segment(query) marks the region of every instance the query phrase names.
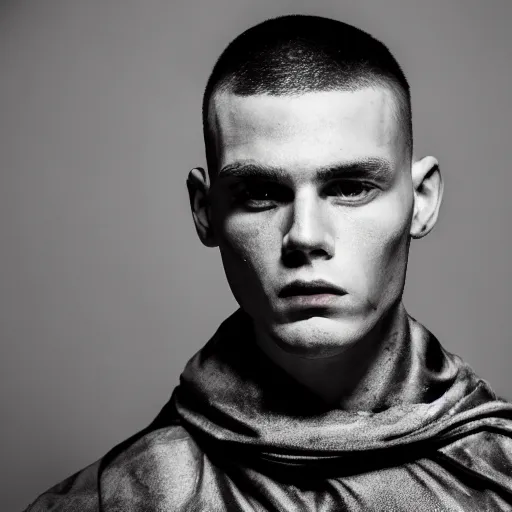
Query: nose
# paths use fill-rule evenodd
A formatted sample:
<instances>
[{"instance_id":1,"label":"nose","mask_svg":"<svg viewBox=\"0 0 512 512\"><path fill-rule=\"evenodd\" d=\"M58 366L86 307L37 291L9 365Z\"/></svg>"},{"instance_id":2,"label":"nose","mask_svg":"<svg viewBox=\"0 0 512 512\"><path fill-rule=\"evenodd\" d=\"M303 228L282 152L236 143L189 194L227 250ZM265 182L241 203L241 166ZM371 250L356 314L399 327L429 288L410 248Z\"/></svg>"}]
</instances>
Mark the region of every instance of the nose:
<instances>
[{"instance_id":1,"label":"nose","mask_svg":"<svg viewBox=\"0 0 512 512\"><path fill-rule=\"evenodd\" d=\"M329 217L329 212L325 210L327 206L321 198L312 190L305 190L296 194L289 216L287 228L283 238L282 251L283 261L289 266L298 266L309 263L314 259L331 259L334 255L335 239L332 227L332 221Z\"/></svg>"}]
</instances>

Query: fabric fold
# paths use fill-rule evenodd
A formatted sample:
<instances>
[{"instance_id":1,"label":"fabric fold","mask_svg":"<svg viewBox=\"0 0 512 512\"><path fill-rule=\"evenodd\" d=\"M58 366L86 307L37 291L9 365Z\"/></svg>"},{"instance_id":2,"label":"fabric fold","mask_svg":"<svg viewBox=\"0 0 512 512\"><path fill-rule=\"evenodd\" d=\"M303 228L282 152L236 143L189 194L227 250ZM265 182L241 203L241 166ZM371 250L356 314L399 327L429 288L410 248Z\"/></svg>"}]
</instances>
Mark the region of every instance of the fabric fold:
<instances>
[{"instance_id":1,"label":"fabric fold","mask_svg":"<svg viewBox=\"0 0 512 512\"><path fill-rule=\"evenodd\" d=\"M500 417L509 422L512 417L512 405L498 400L486 382L476 376L460 358L445 351L435 337L400 306L396 313L395 328L399 337L394 348L400 350L396 371L402 374L390 406L378 412L359 411L353 412L322 406L319 398L271 362L256 345L251 319L239 309L225 321L204 348L190 360L164 414L174 417L212 452L231 452L246 462L311 467L330 466L334 460L367 459L373 463L381 452L396 460L446 445L463 435L486 428L498 428Z\"/></svg>"}]
</instances>

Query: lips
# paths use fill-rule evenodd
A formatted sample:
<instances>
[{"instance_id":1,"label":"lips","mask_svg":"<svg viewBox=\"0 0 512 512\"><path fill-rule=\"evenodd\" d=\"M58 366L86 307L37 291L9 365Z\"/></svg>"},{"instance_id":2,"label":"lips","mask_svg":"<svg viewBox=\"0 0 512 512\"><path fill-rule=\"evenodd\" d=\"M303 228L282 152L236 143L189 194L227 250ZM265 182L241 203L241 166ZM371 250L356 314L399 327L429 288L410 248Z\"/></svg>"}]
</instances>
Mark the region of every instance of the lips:
<instances>
[{"instance_id":1,"label":"lips","mask_svg":"<svg viewBox=\"0 0 512 512\"><path fill-rule=\"evenodd\" d=\"M301 296L322 295L345 295L346 291L324 280L302 281L296 280L282 288L278 295L281 298L285 298Z\"/></svg>"}]
</instances>

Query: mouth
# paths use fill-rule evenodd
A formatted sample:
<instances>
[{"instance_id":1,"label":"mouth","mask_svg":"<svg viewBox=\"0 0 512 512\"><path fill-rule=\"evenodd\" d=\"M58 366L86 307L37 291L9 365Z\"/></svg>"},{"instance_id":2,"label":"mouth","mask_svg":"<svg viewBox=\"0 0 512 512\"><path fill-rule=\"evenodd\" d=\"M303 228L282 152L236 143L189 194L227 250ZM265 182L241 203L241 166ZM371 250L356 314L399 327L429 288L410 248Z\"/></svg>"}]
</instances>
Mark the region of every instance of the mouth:
<instances>
[{"instance_id":1,"label":"mouth","mask_svg":"<svg viewBox=\"0 0 512 512\"><path fill-rule=\"evenodd\" d=\"M309 297L309 299L302 299L309 302L313 300L322 298L326 299L331 296L341 296L346 294L346 291L324 280L302 281L297 280L290 283L281 289L278 295L279 298L298 298Z\"/></svg>"}]
</instances>

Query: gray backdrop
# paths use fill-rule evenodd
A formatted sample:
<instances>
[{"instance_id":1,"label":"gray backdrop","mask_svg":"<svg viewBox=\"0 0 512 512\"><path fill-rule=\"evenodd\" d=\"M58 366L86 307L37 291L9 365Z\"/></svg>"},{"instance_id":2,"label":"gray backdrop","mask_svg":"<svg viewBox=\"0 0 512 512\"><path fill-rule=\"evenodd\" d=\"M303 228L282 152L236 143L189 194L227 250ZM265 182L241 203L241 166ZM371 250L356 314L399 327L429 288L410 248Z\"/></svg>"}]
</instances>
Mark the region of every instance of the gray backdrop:
<instances>
[{"instance_id":1,"label":"gray backdrop","mask_svg":"<svg viewBox=\"0 0 512 512\"><path fill-rule=\"evenodd\" d=\"M204 164L200 111L202 90L214 61L226 44L242 30L268 17L294 12L331 16L359 26L386 42L404 67L412 85L416 148L419 153L439 156L447 191L438 226L427 238L413 243L405 301L410 312L435 333L448 349L462 355L500 394L512 399L511 356L509 328L512 275L508 264L511 258L512 173L509 167L512 126L511 80L512 4L509 0L319 0L300 1L258 0L4 0L0 5L0 255L1 412L1 510L19 510L48 487L103 455L109 448L149 423L169 396L186 361L236 306L225 283L218 251L200 246L189 214L185 178L190 167Z\"/></svg>"}]
</instances>

